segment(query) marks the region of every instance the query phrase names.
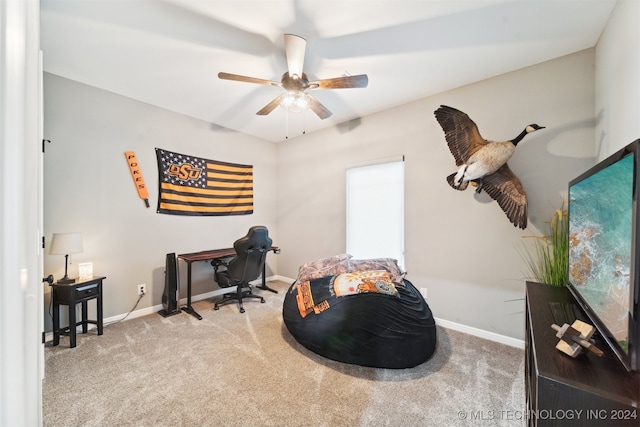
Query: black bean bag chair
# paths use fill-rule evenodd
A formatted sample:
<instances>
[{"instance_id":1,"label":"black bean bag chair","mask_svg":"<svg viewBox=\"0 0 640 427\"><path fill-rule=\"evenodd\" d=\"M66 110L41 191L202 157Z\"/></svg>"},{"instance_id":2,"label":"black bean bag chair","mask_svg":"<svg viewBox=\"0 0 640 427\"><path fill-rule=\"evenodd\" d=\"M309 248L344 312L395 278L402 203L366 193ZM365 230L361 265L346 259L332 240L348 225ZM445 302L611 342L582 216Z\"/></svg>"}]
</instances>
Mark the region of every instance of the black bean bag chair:
<instances>
[{"instance_id":1,"label":"black bean bag chair","mask_svg":"<svg viewBox=\"0 0 640 427\"><path fill-rule=\"evenodd\" d=\"M434 320L430 309L420 293L410 282L404 279L404 287L398 287L398 296L370 293L344 296L332 299L330 308L318 314L311 313L302 318L296 299L295 282L288 290L283 303L283 317L285 325L294 338L307 349L327 358L346 363L369 367L397 369L415 367L430 358L436 348L436 329Z\"/></svg>"}]
</instances>

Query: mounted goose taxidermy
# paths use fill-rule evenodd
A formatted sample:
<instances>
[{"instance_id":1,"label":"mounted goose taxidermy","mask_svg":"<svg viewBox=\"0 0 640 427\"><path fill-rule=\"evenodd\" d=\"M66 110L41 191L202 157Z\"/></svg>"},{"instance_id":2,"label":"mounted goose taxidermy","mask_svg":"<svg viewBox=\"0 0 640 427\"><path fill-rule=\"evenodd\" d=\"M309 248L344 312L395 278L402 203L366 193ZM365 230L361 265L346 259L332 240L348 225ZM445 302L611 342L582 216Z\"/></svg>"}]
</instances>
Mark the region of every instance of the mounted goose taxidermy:
<instances>
[{"instance_id":1,"label":"mounted goose taxidermy","mask_svg":"<svg viewBox=\"0 0 640 427\"><path fill-rule=\"evenodd\" d=\"M493 199L497 202L513 225L522 229L527 227L527 197L520 181L507 164L514 152L517 145L527 134L545 128L536 124L530 124L515 138L508 141L498 142L485 140L480 134L477 126L465 113L454 108L442 105L434 114L445 134L445 139L459 169L446 178L451 187L460 191L465 190L470 182L477 185L477 194L483 190Z\"/></svg>"}]
</instances>

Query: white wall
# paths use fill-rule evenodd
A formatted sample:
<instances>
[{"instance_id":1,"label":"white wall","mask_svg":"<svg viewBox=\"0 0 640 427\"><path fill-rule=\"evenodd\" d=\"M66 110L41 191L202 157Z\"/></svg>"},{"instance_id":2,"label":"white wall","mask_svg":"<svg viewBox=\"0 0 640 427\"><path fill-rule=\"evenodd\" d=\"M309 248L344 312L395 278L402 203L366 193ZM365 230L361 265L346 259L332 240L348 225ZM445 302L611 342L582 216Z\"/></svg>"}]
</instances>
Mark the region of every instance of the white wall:
<instances>
[{"instance_id":1,"label":"white wall","mask_svg":"<svg viewBox=\"0 0 640 427\"><path fill-rule=\"evenodd\" d=\"M539 234L565 195L568 181L594 163L594 50L590 49L552 61L467 86L356 120L335 128L290 140L278 146L279 245L288 249L279 258L279 275L296 278L298 266L308 260L345 252L345 165L371 159L404 155L406 160L406 276L415 286L427 288L428 301L436 317L519 339L524 336L524 263L517 251L525 243L523 236ZM528 124L537 123L548 128L525 137L509 164L522 181L529 198L529 229L522 231L513 227L497 204L484 195L476 198L471 190L459 193L448 186L444 178L456 168L447 147L443 132L432 114L440 104L450 105L468 113L486 138L506 140L514 137Z\"/></svg>"},{"instance_id":2,"label":"white wall","mask_svg":"<svg viewBox=\"0 0 640 427\"><path fill-rule=\"evenodd\" d=\"M128 312L137 300L136 284L147 283L147 293L136 309L160 304L164 283L165 254L173 252L182 253L229 247L253 225L267 225L274 242L278 242L276 218L276 150L273 144L75 82L45 73L45 127L44 137L52 141L46 148L44 169L45 179L45 235L48 245L53 232L82 231L84 239L84 253L71 256L70 275L77 277L77 263L94 262L94 274L107 276L104 285L104 314L106 318ZM216 160L254 165L254 211L253 215L217 217L193 217L156 214L158 191L158 171L154 147ZM135 151L149 192L151 208L147 208L138 196L124 155L124 151ZM207 262L193 263L194 295L216 289L212 277L212 268ZM64 256L47 254L45 261L45 274L53 273L57 280L64 274ZM268 276L277 270L278 256L268 256ZM186 265L180 260L182 284L186 275ZM45 317L47 331L52 329L48 313ZM50 294L46 288L45 302L47 313ZM186 297L186 286L182 286L180 295Z\"/></svg>"},{"instance_id":3,"label":"white wall","mask_svg":"<svg viewBox=\"0 0 640 427\"><path fill-rule=\"evenodd\" d=\"M596 47L596 92L595 109L598 120L596 130L596 151L600 161L622 147L640 137L640 3L636 0L619 0Z\"/></svg>"}]
</instances>

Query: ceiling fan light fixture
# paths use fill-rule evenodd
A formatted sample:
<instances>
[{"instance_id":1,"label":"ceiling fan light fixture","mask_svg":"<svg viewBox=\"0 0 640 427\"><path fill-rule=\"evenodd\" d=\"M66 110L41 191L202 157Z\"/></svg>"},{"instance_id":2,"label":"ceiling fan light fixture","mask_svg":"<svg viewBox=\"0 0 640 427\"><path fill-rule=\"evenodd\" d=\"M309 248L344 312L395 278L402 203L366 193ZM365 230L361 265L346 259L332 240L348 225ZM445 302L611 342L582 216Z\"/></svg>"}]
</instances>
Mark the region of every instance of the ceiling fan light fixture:
<instances>
[{"instance_id":1,"label":"ceiling fan light fixture","mask_svg":"<svg viewBox=\"0 0 640 427\"><path fill-rule=\"evenodd\" d=\"M283 109L289 112L294 112L296 113L303 112L309 109L312 101L311 96L306 93L301 91L293 90L294 91L289 91L281 97L279 104Z\"/></svg>"}]
</instances>

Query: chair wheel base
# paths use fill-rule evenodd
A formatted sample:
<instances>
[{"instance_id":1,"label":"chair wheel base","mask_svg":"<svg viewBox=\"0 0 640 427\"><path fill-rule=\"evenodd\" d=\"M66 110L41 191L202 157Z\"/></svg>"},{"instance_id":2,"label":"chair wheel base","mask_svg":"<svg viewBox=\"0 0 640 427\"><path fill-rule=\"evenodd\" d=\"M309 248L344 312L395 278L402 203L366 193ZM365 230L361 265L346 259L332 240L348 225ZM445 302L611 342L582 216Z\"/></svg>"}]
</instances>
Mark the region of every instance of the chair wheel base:
<instances>
[{"instance_id":1,"label":"chair wheel base","mask_svg":"<svg viewBox=\"0 0 640 427\"><path fill-rule=\"evenodd\" d=\"M254 299L258 299L262 303L266 302L264 298L258 295L253 294L250 289L243 291L239 296L236 292L223 295L222 300L215 303L213 309L218 311L221 306L235 303L239 305L239 312L244 314L245 310L242 304L247 300Z\"/></svg>"}]
</instances>

